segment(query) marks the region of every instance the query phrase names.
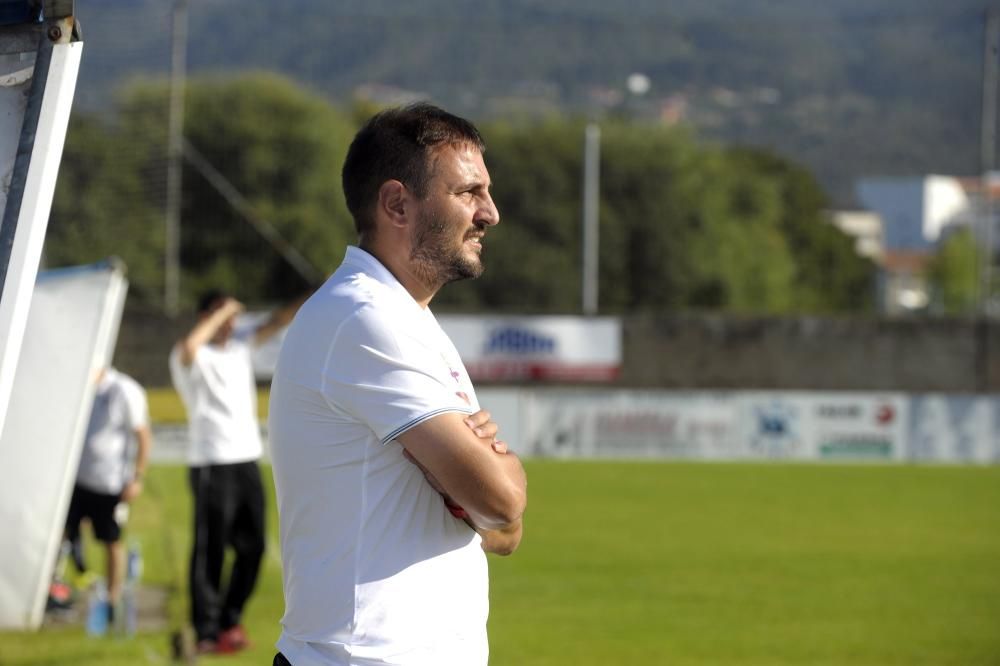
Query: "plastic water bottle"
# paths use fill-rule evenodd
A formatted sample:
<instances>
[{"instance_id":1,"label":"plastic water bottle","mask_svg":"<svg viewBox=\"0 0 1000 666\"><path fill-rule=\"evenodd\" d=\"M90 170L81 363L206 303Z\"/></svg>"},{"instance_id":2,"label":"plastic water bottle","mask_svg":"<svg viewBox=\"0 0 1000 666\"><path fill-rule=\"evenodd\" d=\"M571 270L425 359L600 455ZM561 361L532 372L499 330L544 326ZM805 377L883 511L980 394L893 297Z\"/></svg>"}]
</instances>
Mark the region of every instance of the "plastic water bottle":
<instances>
[{"instance_id":1,"label":"plastic water bottle","mask_svg":"<svg viewBox=\"0 0 1000 666\"><path fill-rule=\"evenodd\" d=\"M88 610L86 628L88 635L95 636L102 636L107 633L109 621L109 606L108 591L104 580L99 578L95 582L91 590L88 603Z\"/></svg>"},{"instance_id":2,"label":"plastic water bottle","mask_svg":"<svg viewBox=\"0 0 1000 666\"><path fill-rule=\"evenodd\" d=\"M136 633L137 625L137 590L142 573L143 565L141 551L138 543L133 542L129 546L126 561L126 572L122 602L123 610L124 634L131 637Z\"/></svg>"}]
</instances>

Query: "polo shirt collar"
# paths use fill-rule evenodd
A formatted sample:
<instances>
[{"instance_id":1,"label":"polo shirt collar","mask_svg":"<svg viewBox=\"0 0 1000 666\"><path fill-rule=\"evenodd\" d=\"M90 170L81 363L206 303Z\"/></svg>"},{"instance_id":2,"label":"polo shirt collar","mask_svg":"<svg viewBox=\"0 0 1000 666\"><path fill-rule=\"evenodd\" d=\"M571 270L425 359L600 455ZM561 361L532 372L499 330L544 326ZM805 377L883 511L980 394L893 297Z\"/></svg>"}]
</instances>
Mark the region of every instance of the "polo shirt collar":
<instances>
[{"instance_id":1,"label":"polo shirt collar","mask_svg":"<svg viewBox=\"0 0 1000 666\"><path fill-rule=\"evenodd\" d=\"M350 265L359 269L374 279L398 292L422 312L427 310L420 306L406 289L386 267L376 258L366 251L356 246L348 245L345 253L344 264Z\"/></svg>"}]
</instances>

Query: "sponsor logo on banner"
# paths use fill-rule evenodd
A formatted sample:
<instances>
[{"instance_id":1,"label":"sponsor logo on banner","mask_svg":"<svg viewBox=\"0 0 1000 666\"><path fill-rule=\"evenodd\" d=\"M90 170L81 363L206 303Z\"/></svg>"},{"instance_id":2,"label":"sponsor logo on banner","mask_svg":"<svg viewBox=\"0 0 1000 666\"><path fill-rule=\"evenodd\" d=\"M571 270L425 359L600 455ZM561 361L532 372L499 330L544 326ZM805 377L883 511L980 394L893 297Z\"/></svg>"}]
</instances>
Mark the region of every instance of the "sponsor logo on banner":
<instances>
[{"instance_id":1,"label":"sponsor logo on banner","mask_svg":"<svg viewBox=\"0 0 1000 666\"><path fill-rule=\"evenodd\" d=\"M876 401L859 397L850 399L822 400L815 406L814 421L818 438L817 451L820 458L869 459L892 459L895 455L896 423L896 409L890 401Z\"/></svg>"},{"instance_id":2,"label":"sponsor logo on banner","mask_svg":"<svg viewBox=\"0 0 1000 666\"><path fill-rule=\"evenodd\" d=\"M495 329L491 332L484 350L484 355L505 354L511 353L516 354L554 354L557 350L557 341L553 337L538 333L527 328L512 326L503 326Z\"/></svg>"},{"instance_id":3,"label":"sponsor logo on banner","mask_svg":"<svg viewBox=\"0 0 1000 666\"><path fill-rule=\"evenodd\" d=\"M751 450L755 455L770 458L778 458L795 457L803 448L803 433L801 413L798 405L791 401L776 399L766 403L754 405L751 411L755 424L754 433L750 441Z\"/></svg>"},{"instance_id":4,"label":"sponsor logo on banner","mask_svg":"<svg viewBox=\"0 0 1000 666\"><path fill-rule=\"evenodd\" d=\"M589 318L560 316L506 317L441 316L438 321L457 347L472 380L477 381L526 381L605 382L617 379L620 373L621 359L620 321L613 318Z\"/></svg>"},{"instance_id":5,"label":"sponsor logo on banner","mask_svg":"<svg viewBox=\"0 0 1000 666\"><path fill-rule=\"evenodd\" d=\"M541 400L539 411L544 415L535 426L530 429L526 436L532 454L543 457L567 458L584 457L591 457L593 453L584 449L583 436L586 422L584 415L579 413L577 409L570 405L548 404Z\"/></svg>"},{"instance_id":6,"label":"sponsor logo on banner","mask_svg":"<svg viewBox=\"0 0 1000 666\"><path fill-rule=\"evenodd\" d=\"M732 450L733 432L733 412L728 401L716 397L692 398L655 393L623 394L558 394L549 399L542 393L536 394L537 403L531 410L528 438L534 454L555 457L588 456L608 458L648 458L653 457L715 459L737 457Z\"/></svg>"},{"instance_id":7,"label":"sponsor logo on banner","mask_svg":"<svg viewBox=\"0 0 1000 666\"><path fill-rule=\"evenodd\" d=\"M660 407L641 411L597 407L594 416L595 441L608 452L620 455L659 455L695 458L713 457L714 453L723 452L727 447L731 428L727 419L713 418L700 414L689 405L664 402Z\"/></svg>"}]
</instances>

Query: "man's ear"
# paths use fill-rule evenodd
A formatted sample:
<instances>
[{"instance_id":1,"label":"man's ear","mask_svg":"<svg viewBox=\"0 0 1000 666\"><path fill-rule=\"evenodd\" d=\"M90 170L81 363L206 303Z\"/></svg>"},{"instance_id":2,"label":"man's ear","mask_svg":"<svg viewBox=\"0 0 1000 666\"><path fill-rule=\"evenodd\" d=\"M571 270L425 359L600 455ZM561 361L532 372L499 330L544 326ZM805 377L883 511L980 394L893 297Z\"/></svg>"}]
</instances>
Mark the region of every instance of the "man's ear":
<instances>
[{"instance_id":1,"label":"man's ear","mask_svg":"<svg viewBox=\"0 0 1000 666\"><path fill-rule=\"evenodd\" d=\"M382 214L386 216L393 226L407 226L407 213L409 209L409 193L406 187L399 180L387 180L380 186L377 204Z\"/></svg>"}]
</instances>

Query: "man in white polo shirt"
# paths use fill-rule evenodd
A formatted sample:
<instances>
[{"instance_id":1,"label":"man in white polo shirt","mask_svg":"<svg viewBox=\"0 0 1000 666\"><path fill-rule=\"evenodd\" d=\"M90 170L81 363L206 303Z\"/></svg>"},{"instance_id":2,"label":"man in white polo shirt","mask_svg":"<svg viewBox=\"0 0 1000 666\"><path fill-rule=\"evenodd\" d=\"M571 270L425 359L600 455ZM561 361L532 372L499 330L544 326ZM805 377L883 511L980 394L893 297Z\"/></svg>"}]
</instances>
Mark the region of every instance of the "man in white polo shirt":
<instances>
[{"instance_id":1,"label":"man in white polo shirt","mask_svg":"<svg viewBox=\"0 0 1000 666\"><path fill-rule=\"evenodd\" d=\"M444 283L480 275L485 233L499 221L482 155L483 140L473 125L426 103L380 112L359 131L349 150L342 173L345 194L359 234L359 247L349 247L342 265L299 311L287 333L272 381L269 432L279 512L286 610L274 664L475 666L487 664L488 569L484 551L509 554L519 545L527 482L519 459L495 438L499 427L481 407L461 359L427 306Z\"/></svg>"},{"instance_id":2,"label":"man in white polo shirt","mask_svg":"<svg viewBox=\"0 0 1000 666\"><path fill-rule=\"evenodd\" d=\"M108 613L112 615L120 602L125 570L125 550L121 535L128 512L128 504L141 494L152 443L146 394L137 381L109 366L99 372L94 399L77 473L76 482L67 516L66 537L78 549L81 521L87 518L96 539L107 546ZM83 569L82 553L78 551L75 558L78 567Z\"/></svg>"},{"instance_id":3,"label":"man in white polo shirt","mask_svg":"<svg viewBox=\"0 0 1000 666\"><path fill-rule=\"evenodd\" d=\"M274 311L269 319L257 328L238 331L234 324L244 305L221 290L211 290L200 298L197 323L177 342L168 358L172 380L186 408L189 422L189 478L194 500L194 529L189 574L191 620L196 634L198 654L236 653L249 645L241 620L242 613L256 583L265 546L265 518L264 493L257 462L262 453L252 361L253 346L261 344L284 328L291 320L302 299ZM227 549L232 548L235 555L226 585L221 578Z\"/></svg>"}]
</instances>

